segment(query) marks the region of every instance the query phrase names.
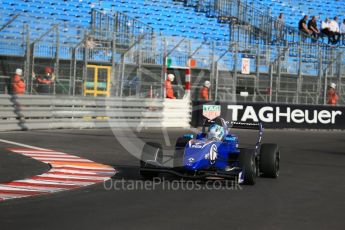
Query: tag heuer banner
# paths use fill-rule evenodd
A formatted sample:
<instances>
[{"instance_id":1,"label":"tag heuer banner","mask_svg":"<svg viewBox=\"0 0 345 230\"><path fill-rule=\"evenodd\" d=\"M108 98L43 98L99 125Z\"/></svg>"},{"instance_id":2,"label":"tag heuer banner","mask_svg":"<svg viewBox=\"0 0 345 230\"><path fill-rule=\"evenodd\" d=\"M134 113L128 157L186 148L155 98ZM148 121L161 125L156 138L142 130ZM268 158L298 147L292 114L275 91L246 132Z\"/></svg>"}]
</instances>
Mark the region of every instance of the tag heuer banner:
<instances>
[{"instance_id":1,"label":"tag heuer banner","mask_svg":"<svg viewBox=\"0 0 345 230\"><path fill-rule=\"evenodd\" d=\"M262 122L265 128L292 128L327 129L345 129L345 107L328 106L302 105L277 104L259 103L241 103L237 104L221 102L193 102L192 127L201 126L205 117L208 119L213 119L218 116L220 116L229 121L254 122Z\"/></svg>"}]
</instances>

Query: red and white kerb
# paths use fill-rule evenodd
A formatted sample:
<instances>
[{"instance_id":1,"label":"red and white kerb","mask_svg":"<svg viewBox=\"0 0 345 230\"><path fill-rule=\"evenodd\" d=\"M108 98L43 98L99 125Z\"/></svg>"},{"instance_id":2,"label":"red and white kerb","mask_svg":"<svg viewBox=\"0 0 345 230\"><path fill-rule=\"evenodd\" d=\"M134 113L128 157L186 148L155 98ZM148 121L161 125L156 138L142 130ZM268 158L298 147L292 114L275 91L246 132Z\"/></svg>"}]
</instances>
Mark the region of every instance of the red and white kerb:
<instances>
[{"instance_id":1,"label":"red and white kerb","mask_svg":"<svg viewBox=\"0 0 345 230\"><path fill-rule=\"evenodd\" d=\"M0 184L0 202L11 199L41 195L45 195L57 192L69 190L103 182L110 179L116 172L115 169L109 166L97 163L87 159L57 151L49 150L41 150L26 148L11 148L10 151L30 157L37 160L51 165L52 167L49 171L43 174L34 176L30 178Z\"/></svg>"}]
</instances>

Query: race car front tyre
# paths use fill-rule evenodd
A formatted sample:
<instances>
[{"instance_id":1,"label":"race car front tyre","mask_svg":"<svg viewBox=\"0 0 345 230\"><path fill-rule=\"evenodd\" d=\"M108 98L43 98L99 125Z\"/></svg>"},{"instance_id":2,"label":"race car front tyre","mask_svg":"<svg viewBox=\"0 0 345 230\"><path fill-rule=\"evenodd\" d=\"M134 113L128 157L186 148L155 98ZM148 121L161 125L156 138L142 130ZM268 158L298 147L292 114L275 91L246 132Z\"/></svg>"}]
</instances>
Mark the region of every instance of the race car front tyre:
<instances>
[{"instance_id":1,"label":"race car front tyre","mask_svg":"<svg viewBox=\"0 0 345 230\"><path fill-rule=\"evenodd\" d=\"M277 144L262 144L260 150L260 173L261 171L263 177L273 178L277 178L279 176L280 160L280 154L279 149Z\"/></svg>"},{"instance_id":2,"label":"race car front tyre","mask_svg":"<svg viewBox=\"0 0 345 230\"><path fill-rule=\"evenodd\" d=\"M140 175L146 179L151 179L158 176L159 172L154 172L142 170L143 169L152 167L152 163L151 165L150 162L155 162L159 164L162 164L163 160L163 153L161 144L149 142L144 145L140 161Z\"/></svg>"},{"instance_id":3,"label":"race car front tyre","mask_svg":"<svg viewBox=\"0 0 345 230\"><path fill-rule=\"evenodd\" d=\"M240 155L239 158L240 167L242 168L243 176L243 184L250 185L254 185L256 182L257 166L255 156L255 150L251 149L241 149Z\"/></svg>"},{"instance_id":4,"label":"race car front tyre","mask_svg":"<svg viewBox=\"0 0 345 230\"><path fill-rule=\"evenodd\" d=\"M183 137L181 137L177 139L175 146L175 152L173 158L173 167L176 169L182 168L183 166L183 161L184 151L185 147L187 144L191 139L192 138Z\"/></svg>"}]
</instances>

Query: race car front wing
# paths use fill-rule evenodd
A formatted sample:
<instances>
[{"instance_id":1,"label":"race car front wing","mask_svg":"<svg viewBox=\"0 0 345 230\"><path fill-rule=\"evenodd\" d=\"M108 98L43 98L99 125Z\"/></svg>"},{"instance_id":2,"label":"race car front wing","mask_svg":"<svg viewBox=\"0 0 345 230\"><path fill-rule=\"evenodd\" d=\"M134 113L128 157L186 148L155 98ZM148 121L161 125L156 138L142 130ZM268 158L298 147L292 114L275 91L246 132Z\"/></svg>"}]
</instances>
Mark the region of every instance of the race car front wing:
<instances>
[{"instance_id":1,"label":"race car front wing","mask_svg":"<svg viewBox=\"0 0 345 230\"><path fill-rule=\"evenodd\" d=\"M233 168L233 169L229 171L215 170L202 170L192 171L184 170L184 168L183 167L179 168L159 167L143 167L145 168L140 168L141 171L145 171L163 173L174 175L185 179L190 179L197 180L218 179L235 180L239 182L237 183L242 183L243 181L243 173L241 169L239 168Z\"/></svg>"}]
</instances>

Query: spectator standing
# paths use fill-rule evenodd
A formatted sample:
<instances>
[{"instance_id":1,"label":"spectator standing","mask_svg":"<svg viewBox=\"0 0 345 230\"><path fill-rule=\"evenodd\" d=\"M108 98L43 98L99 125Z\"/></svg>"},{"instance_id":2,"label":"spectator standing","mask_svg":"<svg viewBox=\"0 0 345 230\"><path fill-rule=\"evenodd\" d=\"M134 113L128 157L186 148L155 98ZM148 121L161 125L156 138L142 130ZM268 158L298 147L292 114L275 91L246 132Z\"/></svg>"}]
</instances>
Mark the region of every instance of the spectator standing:
<instances>
[{"instance_id":1,"label":"spectator standing","mask_svg":"<svg viewBox=\"0 0 345 230\"><path fill-rule=\"evenodd\" d=\"M330 30L333 34L333 42L331 43L336 44L339 42L340 34L340 30L338 22L337 23L338 17L334 17L334 18L330 23Z\"/></svg>"},{"instance_id":2,"label":"spectator standing","mask_svg":"<svg viewBox=\"0 0 345 230\"><path fill-rule=\"evenodd\" d=\"M277 38L277 41L281 41L282 40L284 35L283 33L283 29L285 22L284 18L284 14L282 13L280 13L275 23L275 27L277 35L276 34Z\"/></svg>"},{"instance_id":3,"label":"spectator standing","mask_svg":"<svg viewBox=\"0 0 345 230\"><path fill-rule=\"evenodd\" d=\"M174 91L172 86L172 82L174 81L175 76L172 74L168 74L168 77L166 81L165 82L166 94L166 98L172 99L176 99L176 97L174 95Z\"/></svg>"},{"instance_id":4,"label":"spectator standing","mask_svg":"<svg viewBox=\"0 0 345 230\"><path fill-rule=\"evenodd\" d=\"M332 105L336 105L339 98L336 92L336 85L335 83L331 83L328 89L327 96L327 104Z\"/></svg>"},{"instance_id":5,"label":"spectator standing","mask_svg":"<svg viewBox=\"0 0 345 230\"><path fill-rule=\"evenodd\" d=\"M98 43L95 42L93 38L94 37L88 36L85 41L85 47L91 49L95 48L97 45L98 47Z\"/></svg>"},{"instance_id":6,"label":"spectator standing","mask_svg":"<svg viewBox=\"0 0 345 230\"><path fill-rule=\"evenodd\" d=\"M302 41L304 41L306 36L309 35L311 35L312 32L308 29L307 23L309 16L307 15L305 15L299 22L298 26L299 30L301 33Z\"/></svg>"},{"instance_id":7,"label":"spectator standing","mask_svg":"<svg viewBox=\"0 0 345 230\"><path fill-rule=\"evenodd\" d=\"M211 86L210 81L206 81L205 80L204 85L200 91L200 99L205 101L209 101L209 87Z\"/></svg>"},{"instance_id":8,"label":"spectator standing","mask_svg":"<svg viewBox=\"0 0 345 230\"><path fill-rule=\"evenodd\" d=\"M345 45L345 19L343 19L343 22L340 27L340 33L342 40L342 45Z\"/></svg>"},{"instance_id":9,"label":"spectator standing","mask_svg":"<svg viewBox=\"0 0 345 230\"><path fill-rule=\"evenodd\" d=\"M88 50L88 55L90 59L93 59L94 53L94 48L98 46L99 45L95 42L93 37L89 36L88 35L85 41L85 48L89 49Z\"/></svg>"},{"instance_id":10,"label":"spectator standing","mask_svg":"<svg viewBox=\"0 0 345 230\"><path fill-rule=\"evenodd\" d=\"M317 25L317 18L316 16L312 16L312 18L308 23L308 29L310 30L315 41L317 41L317 40L319 36L320 32Z\"/></svg>"},{"instance_id":11,"label":"spectator standing","mask_svg":"<svg viewBox=\"0 0 345 230\"><path fill-rule=\"evenodd\" d=\"M327 18L322 22L321 27L321 32L327 36L328 38L328 44L333 43L334 41L334 35L332 31L330 29L330 20L331 19Z\"/></svg>"},{"instance_id":12,"label":"spectator standing","mask_svg":"<svg viewBox=\"0 0 345 230\"><path fill-rule=\"evenodd\" d=\"M22 73L23 73L22 69L16 69L15 74L12 78L10 84L11 82L12 87L11 94L13 94L20 95L25 93L25 88L26 86L24 80L22 78Z\"/></svg>"},{"instance_id":13,"label":"spectator standing","mask_svg":"<svg viewBox=\"0 0 345 230\"><path fill-rule=\"evenodd\" d=\"M38 84L37 88L37 92L43 94L48 94L52 93L52 87L55 80L55 76L52 69L53 68L47 67L45 69L45 75L43 76L38 76L37 79L34 73L33 74L33 78L36 79L37 84Z\"/></svg>"}]
</instances>

